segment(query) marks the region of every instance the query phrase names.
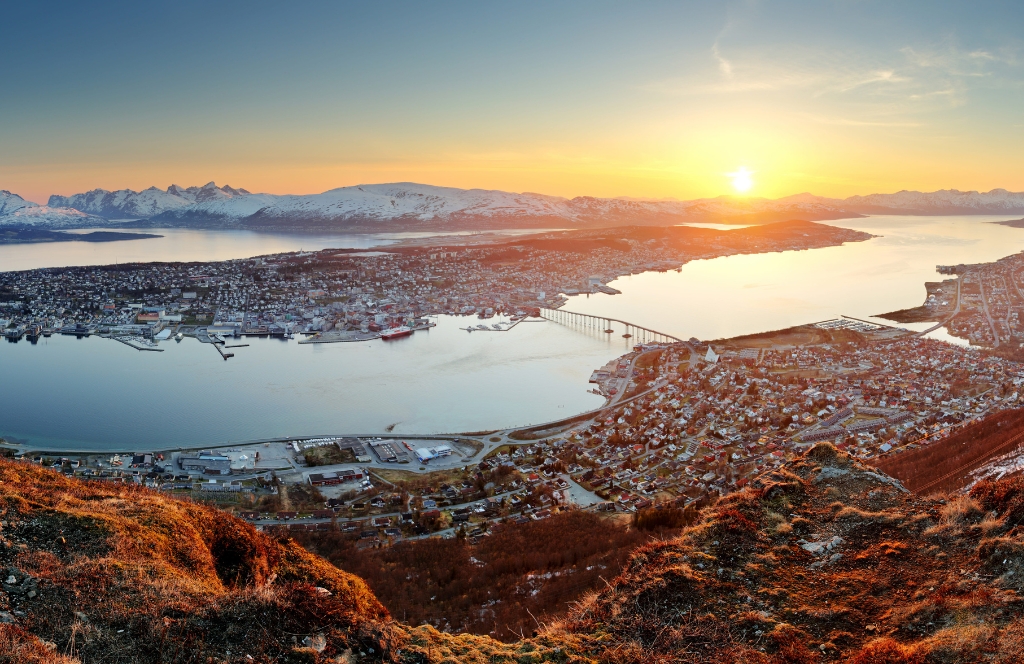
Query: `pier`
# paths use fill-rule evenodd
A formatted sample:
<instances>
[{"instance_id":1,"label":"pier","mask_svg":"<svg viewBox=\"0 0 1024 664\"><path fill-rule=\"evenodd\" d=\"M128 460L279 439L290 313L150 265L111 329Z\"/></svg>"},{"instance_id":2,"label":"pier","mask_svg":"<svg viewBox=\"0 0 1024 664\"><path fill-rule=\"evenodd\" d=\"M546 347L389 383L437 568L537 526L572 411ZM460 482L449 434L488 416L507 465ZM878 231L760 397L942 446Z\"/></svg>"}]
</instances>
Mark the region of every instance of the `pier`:
<instances>
[{"instance_id":1,"label":"pier","mask_svg":"<svg viewBox=\"0 0 1024 664\"><path fill-rule=\"evenodd\" d=\"M233 352L228 352L224 350L223 346L225 345L223 340L215 340L212 344L224 360L234 356Z\"/></svg>"},{"instance_id":2,"label":"pier","mask_svg":"<svg viewBox=\"0 0 1024 664\"><path fill-rule=\"evenodd\" d=\"M154 343L140 337L130 336L110 336L109 338L124 344L130 347L140 351L163 352L163 349L158 348Z\"/></svg>"},{"instance_id":3,"label":"pier","mask_svg":"<svg viewBox=\"0 0 1024 664\"><path fill-rule=\"evenodd\" d=\"M644 327L630 322L608 317L596 316L558 309L541 308L539 311L542 318L571 327L601 331L612 334L612 323L617 323L624 327L623 337L635 339L637 343L681 343L682 340L674 336Z\"/></svg>"}]
</instances>

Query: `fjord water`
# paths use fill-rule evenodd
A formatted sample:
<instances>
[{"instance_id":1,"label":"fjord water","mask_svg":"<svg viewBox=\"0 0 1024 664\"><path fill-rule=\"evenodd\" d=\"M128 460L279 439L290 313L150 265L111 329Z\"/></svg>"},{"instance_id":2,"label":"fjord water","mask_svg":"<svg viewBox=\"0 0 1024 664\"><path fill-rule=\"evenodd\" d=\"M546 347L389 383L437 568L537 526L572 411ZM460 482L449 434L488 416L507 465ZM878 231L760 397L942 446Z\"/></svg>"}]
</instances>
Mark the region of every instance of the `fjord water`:
<instances>
[{"instance_id":1,"label":"fjord water","mask_svg":"<svg viewBox=\"0 0 1024 664\"><path fill-rule=\"evenodd\" d=\"M0 343L0 435L25 441L35 448L112 449L154 449L301 435L383 432L393 423L395 433L453 432L499 428L558 419L602 404L602 399L585 391L591 371L628 350L628 340L592 330L587 335L553 323L523 323L509 332L467 333L457 328L480 322L473 318L440 317L436 328L399 341L308 345L272 340L254 340L225 363L212 348L192 340L161 343L164 353L138 352L112 340L53 337L36 345ZM822 249L726 257L688 263L677 272L639 274L611 282L623 295L574 296L565 309L619 318L685 338L715 339L770 330L846 315L862 318L922 304L925 281L939 280L935 265L991 261L1024 249L1024 230L984 223L1008 216L968 217L876 217L825 222L878 235L869 241ZM195 260L210 253L207 243L227 242L238 235L205 231L197 238L204 246L190 248L183 238L175 260ZM283 251L280 239L254 234L243 250L254 255ZM100 244L94 263L113 263L115 246ZM346 246L328 237L325 246Z\"/></svg>"},{"instance_id":2,"label":"fjord water","mask_svg":"<svg viewBox=\"0 0 1024 664\"><path fill-rule=\"evenodd\" d=\"M246 338L249 347L233 349L235 356L225 362L212 346L190 339L161 342L165 352L139 352L111 339L58 336L32 344L0 342L0 374L3 386L0 404L0 435L38 449L111 450L151 450L301 435L381 433L392 423L396 434L474 431L559 419L603 404L603 399L586 391L592 369L627 351L625 340L589 337L548 322L524 322L508 332L466 332L460 329L477 318L438 317L436 327L399 340L305 345L283 340Z\"/></svg>"},{"instance_id":3,"label":"fjord water","mask_svg":"<svg viewBox=\"0 0 1024 664\"><path fill-rule=\"evenodd\" d=\"M108 227L70 231L76 233L110 230L161 236L156 238L126 240L111 242L56 242L0 245L0 271L15 271L54 267L85 266L135 262L220 261L286 252L313 251L329 248L346 249L368 249L384 246L405 240L414 240L429 237L463 236L478 234L470 231L450 232L411 232L360 234L285 233L238 230L201 230L174 228L122 229ZM494 234L511 235L537 232L537 229L527 230L490 231Z\"/></svg>"},{"instance_id":4,"label":"fjord water","mask_svg":"<svg viewBox=\"0 0 1024 664\"><path fill-rule=\"evenodd\" d=\"M936 273L936 265L990 262L1024 249L1024 230L986 222L1009 219L1014 216L881 216L820 222L877 235L870 240L820 249L723 257L689 262L678 271L644 273L620 278L608 284L623 292L619 295L574 296L563 308L573 311L621 319L684 338L718 339L785 328L846 315L891 324L874 316L921 305L926 297L925 282L952 278ZM943 330L931 336L949 340ZM914 329L926 329L928 325L905 325Z\"/></svg>"}]
</instances>

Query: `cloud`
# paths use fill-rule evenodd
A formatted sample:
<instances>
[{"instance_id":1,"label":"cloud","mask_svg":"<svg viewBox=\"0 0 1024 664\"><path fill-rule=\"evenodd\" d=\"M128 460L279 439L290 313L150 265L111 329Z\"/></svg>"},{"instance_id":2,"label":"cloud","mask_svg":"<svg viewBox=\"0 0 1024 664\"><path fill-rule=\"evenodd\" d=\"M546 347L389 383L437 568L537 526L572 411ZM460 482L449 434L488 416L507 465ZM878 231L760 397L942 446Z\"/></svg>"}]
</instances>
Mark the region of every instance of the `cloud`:
<instances>
[{"instance_id":1,"label":"cloud","mask_svg":"<svg viewBox=\"0 0 1024 664\"><path fill-rule=\"evenodd\" d=\"M912 128L924 126L921 122L915 121L893 120L867 120L855 119L838 116L830 116L811 114L802 114L802 116L808 120L820 124L842 126L873 127L893 127Z\"/></svg>"},{"instance_id":2,"label":"cloud","mask_svg":"<svg viewBox=\"0 0 1024 664\"><path fill-rule=\"evenodd\" d=\"M721 55L717 41L712 48L712 52L719 64L719 68L723 75L727 77L732 77L732 64Z\"/></svg>"}]
</instances>

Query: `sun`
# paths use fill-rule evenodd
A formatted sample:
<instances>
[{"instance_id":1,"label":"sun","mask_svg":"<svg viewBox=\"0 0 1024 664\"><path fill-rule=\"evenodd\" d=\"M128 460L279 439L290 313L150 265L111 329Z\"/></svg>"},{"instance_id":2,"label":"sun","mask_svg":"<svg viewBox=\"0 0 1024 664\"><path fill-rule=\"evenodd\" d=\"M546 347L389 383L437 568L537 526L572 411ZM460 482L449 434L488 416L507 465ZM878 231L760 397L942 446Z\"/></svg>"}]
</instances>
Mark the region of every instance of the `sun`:
<instances>
[{"instance_id":1,"label":"sun","mask_svg":"<svg viewBox=\"0 0 1024 664\"><path fill-rule=\"evenodd\" d=\"M747 170L746 167L742 167L735 172L726 175L731 178L733 188L739 193L745 193L751 189L753 185L753 181L752 178L753 172Z\"/></svg>"}]
</instances>

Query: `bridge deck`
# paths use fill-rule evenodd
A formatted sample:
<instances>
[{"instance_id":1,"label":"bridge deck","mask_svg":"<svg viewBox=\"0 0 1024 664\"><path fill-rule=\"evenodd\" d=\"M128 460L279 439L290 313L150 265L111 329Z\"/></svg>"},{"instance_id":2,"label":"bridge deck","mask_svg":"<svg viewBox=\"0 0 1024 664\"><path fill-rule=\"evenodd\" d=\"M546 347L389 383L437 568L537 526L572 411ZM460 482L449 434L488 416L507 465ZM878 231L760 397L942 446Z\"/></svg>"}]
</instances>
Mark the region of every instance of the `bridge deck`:
<instances>
[{"instance_id":1,"label":"bridge deck","mask_svg":"<svg viewBox=\"0 0 1024 664\"><path fill-rule=\"evenodd\" d=\"M552 309L540 308L541 316L554 322L561 322L556 318L560 316L566 317L573 316L596 321L600 321L615 322L637 330L641 330L651 335L663 337L681 343L683 340L677 337L626 321L620 319L604 316L598 316L569 311L561 309Z\"/></svg>"}]
</instances>

